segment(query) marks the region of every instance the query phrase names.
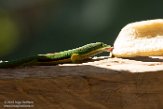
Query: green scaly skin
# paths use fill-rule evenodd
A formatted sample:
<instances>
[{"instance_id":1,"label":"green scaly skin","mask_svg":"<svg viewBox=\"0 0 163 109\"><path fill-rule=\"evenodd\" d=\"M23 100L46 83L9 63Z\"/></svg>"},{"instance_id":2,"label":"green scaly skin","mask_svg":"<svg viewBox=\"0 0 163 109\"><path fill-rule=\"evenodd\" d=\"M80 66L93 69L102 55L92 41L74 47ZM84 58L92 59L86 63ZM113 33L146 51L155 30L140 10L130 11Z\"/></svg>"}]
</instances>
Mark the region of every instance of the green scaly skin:
<instances>
[{"instance_id":1,"label":"green scaly skin","mask_svg":"<svg viewBox=\"0 0 163 109\"><path fill-rule=\"evenodd\" d=\"M4 62L0 63L0 68L8 68L20 66L24 66L41 65L54 65L66 63L75 63L82 62L82 61L91 57L100 53L105 52L111 52L111 46L103 43L104 42L97 42L95 43L91 43L75 49L64 51L59 52L55 53L39 54L35 56L28 57L21 59L11 61L7 62Z\"/></svg>"}]
</instances>

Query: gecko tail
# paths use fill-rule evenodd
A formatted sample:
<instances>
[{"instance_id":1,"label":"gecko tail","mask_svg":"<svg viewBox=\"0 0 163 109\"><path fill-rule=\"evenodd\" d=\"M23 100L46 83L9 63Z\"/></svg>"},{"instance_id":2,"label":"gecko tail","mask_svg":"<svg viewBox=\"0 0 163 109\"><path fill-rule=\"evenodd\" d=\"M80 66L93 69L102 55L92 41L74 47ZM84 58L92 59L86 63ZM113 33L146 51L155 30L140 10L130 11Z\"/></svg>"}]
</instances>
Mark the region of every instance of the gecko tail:
<instances>
[{"instance_id":1,"label":"gecko tail","mask_svg":"<svg viewBox=\"0 0 163 109\"><path fill-rule=\"evenodd\" d=\"M35 56L31 57L25 58L9 61L2 61L1 59L0 64L0 68L12 68L22 66L28 66L33 64L37 61L37 57Z\"/></svg>"}]
</instances>

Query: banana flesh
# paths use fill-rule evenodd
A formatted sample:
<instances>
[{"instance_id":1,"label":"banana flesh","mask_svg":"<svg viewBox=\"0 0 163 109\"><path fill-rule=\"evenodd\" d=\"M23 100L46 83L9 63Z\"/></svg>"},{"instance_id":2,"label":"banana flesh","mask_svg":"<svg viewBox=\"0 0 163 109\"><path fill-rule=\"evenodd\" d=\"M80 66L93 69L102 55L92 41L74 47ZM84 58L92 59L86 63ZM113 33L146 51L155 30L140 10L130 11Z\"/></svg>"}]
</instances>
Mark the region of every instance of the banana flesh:
<instances>
[{"instance_id":1,"label":"banana flesh","mask_svg":"<svg viewBox=\"0 0 163 109\"><path fill-rule=\"evenodd\" d=\"M119 34L117 38L114 43L114 48L112 52L113 56L118 57L128 57L145 56L163 56L163 19L155 19L153 20L149 20L137 22L131 23L127 25L123 28L122 29Z\"/></svg>"}]
</instances>

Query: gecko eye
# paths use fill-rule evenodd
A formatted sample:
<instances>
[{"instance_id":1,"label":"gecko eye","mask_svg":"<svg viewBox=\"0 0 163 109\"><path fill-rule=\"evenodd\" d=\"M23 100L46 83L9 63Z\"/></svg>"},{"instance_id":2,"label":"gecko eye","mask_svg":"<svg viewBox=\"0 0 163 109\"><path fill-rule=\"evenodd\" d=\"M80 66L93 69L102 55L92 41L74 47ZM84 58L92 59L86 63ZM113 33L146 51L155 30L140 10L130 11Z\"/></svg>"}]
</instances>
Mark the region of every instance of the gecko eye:
<instances>
[{"instance_id":1,"label":"gecko eye","mask_svg":"<svg viewBox=\"0 0 163 109\"><path fill-rule=\"evenodd\" d=\"M109 45L106 44L102 43L102 47L105 47Z\"/></svg>"}]
</instances>

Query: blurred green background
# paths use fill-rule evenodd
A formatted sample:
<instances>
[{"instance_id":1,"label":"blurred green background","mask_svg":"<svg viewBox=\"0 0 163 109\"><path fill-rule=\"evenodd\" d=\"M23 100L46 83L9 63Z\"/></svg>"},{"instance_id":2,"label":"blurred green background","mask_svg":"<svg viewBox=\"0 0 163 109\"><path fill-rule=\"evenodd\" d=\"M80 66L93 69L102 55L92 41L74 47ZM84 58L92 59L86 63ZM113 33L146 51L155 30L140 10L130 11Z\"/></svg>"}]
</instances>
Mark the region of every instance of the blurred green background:
<instances>
[{"instance_id":1,"label":"blurred green background","mask_svg":"<svg viewBox=\"0 0 163 109\"><path fill-rule=\"evenodd\" d=\"M112 45L120 30L124 26L128 23L143 20L149 19L162 18L163 16L162 12L163 8L163 0L100 0L1 0L0 3L0 59L5 60L9 60L14 59L19 57L23 57L33 55L39 53L54 52L78 47L91 42L101 41Z\"/></svg>"}]
</instances>

